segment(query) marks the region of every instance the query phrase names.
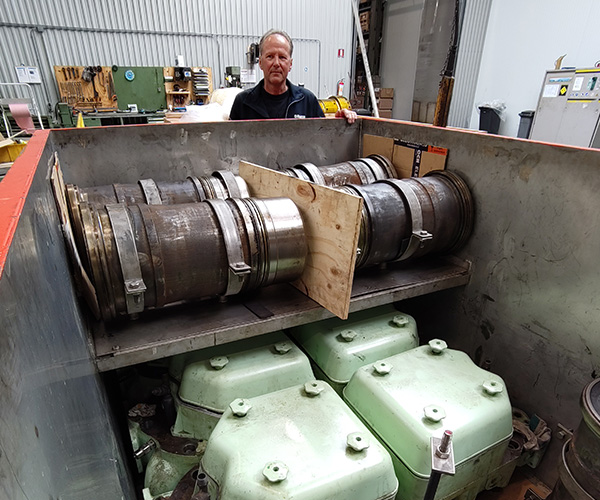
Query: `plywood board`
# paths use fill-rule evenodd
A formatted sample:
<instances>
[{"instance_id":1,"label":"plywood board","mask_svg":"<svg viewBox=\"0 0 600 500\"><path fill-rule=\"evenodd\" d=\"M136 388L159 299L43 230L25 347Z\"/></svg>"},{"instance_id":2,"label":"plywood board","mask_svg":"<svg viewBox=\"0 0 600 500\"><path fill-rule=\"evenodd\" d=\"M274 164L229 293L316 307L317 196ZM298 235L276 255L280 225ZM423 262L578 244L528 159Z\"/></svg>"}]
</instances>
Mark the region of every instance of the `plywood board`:
<instances>
[{"instance_id":1,"label":"plywood board","mask_svg":"<svg viewBox=\"0 0 600 500\"><path fill-rule=\"evenodd\" d=\"M344 319L348 317L362 207L362 199L356 196L285 175L279 172L242 161L239 166L239 174L247 182L252 196L261 197L288 197L295 202L302 216L308 247L308 253L305 269L302 275L293 285L314 300L340 318Z\"/></svg>"}]
</instances>

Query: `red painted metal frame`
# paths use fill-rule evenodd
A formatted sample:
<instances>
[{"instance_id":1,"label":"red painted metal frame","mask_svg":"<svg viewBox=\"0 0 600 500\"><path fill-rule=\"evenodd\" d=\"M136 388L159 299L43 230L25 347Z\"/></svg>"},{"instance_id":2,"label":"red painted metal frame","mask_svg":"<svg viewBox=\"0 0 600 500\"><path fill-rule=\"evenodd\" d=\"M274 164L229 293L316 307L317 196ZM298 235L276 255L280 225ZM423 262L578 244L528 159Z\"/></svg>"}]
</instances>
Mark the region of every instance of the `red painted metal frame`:
<instances>
[{"instance_id":1,"label":"red painted metal frame","mask_svg":"<svg viewBox=\"0 0 600 500\"><path fill-rule=\"evenodd\" d=\"M3 273L8 252L28 193L39 162L45 147L50 130L36 131L21 154L14 163L0 184L0 280Z\"/></svg>"}]
</instances>

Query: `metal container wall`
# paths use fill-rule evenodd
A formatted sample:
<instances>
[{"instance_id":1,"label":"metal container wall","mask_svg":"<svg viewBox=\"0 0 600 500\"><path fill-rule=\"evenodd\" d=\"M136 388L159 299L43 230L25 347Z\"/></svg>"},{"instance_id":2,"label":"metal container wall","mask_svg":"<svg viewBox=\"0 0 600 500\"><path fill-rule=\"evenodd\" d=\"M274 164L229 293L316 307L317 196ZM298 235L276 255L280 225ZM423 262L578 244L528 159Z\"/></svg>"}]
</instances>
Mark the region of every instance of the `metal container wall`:
<instances>
[{"instance_id":1,"label":"metal container wall","mask_svg":"<svg viewBox=\"0 0 600 500\"><path fill-rule=\"evenodd\" d=\"M0 185L4 244L0 258L0 294L4 310L1 319L0 375L8 383L0 393L0 439L3 447L0 470L6 479L1 486L7 498L82 497L80 487L97 498L134 498L119 448L116 430L106 406L106 388L97 374L98 365L110 371L112 354L103 358L91 351L88 319L70 284L69 265L48 180L48 163L55 151L59 154L66 181L88 186L133 181L150 176L163 181L210 173L215 168L234 168L240 158L274 168L301 162L334 163L360 156L360 135L366 133L449 148L448 167L463 176L473 191L476 213L474 233L457 257L473 262L469 285L411 300L409 313L429 321L420 329L445 332L446 339L478 360L489 359L493 370L507 382L515 406L535 408L553 428L560 422L574 429L580 420L579 393L600 361L598 332L600 323L593 298L600 294L598 259L600 231L594 231L600 211L600 152L416 125L410 123L363 119L351 127L339 120L174 125L57 130L37 134ZM131 358L146 361L280 328L324 318L322 310L302 314L291 310L267 323L233 324L223 317L227 330L213 335L197 326L185 341L134 345ZM562 443L552 442L537 472L547 485L556 482L556 465ZM407 298L407 293L394 291L384 297L363 301L352 299L355 308ZM152 166L139 170L137 164Z\"/></svg>"},{"instance_id":2,"label":"metal container wall","mask_svg":"<svg viewBox=\"0 0 600 500\"><path fill-rule=\"evenodd\" d=\"M398 499L423 498L431 470L430 437L441 438L445 430L452 430L456 475L445 478L440 484L436 498L449 500L467 489L473 497L489 484L500 485L511 477L495 478L495 472L500 466L512 434L512 409L504 383L501 378L476 366L465 353L447 348L446 343L440 340L431 340L429 344L373 363L358 369L344 390L344 399L386 446L391 452L400 486Z\"/></svg>"},{"instance_id":3,"label":"metal container wall","mask_svg":"<svg viewBox=\"0 0 600 500\"><path fill-rule=\"evenodd\" d=\"M416 322L411 316L401 313L391 305L388 305L351 314L347 320L334 318L300 326L290 330L290 335L307 353L314 365L315 373L322 379L326 381L341 395L343 389L354 373L360 367L405 351L417 347L419 342Z\"/></svg>"},{"instance_id":4,"label":"metal container wall","mask_svg":"<svg viewBox=\"0 0 600 500\"><path fill-rule=\"evenodd\" d=\"M212 498L223 500L272 500L284 498L308 498L315 500L392 500L398 488L390 457L365 426L347 407L333 389L324 382L312 380L302 386L298 386L250 399L236 399L225 412L211 435L201 464L204 471L211 479L209 489Z\"/></svg>"}]
</instances>

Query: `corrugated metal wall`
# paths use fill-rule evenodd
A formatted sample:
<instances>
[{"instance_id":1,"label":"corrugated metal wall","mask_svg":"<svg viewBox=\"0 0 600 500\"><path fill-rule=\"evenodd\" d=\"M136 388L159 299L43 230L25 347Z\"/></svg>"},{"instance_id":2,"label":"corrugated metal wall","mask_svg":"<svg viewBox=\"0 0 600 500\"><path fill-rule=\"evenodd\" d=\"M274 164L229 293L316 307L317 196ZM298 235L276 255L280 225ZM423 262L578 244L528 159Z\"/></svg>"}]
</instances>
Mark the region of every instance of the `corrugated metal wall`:
<instances>
[{"instance_id":1,"label":"corrugated metal wall","mask_svg":"<svg viewBox=\"0 0 600 500\"><path fill-rule=\"evenodd\" d=\"M176 54L184 55L187 66L212 66L215 89L222 84L225 67L232 65L248 69L245 54L249 43L258 41L262 33L273 27L287 31L294 40L293 67L289 78L295 83L303 83L319 97L327 97L335 92L337 81L343 78L348 84L351 70L353 22L350 0L307 0L301 1L277 0L113 0L104 3L92 0L0 0L0 82L17 82L15 65L39 66L43 83L33 86L43 115L48 113L48 102L52 107L58 101L58 95L52 67L56 65L149 66L174 66ZM0 87L0 95L6 97L23 97L23 92L6 91ZM345 58L338 57L338 49L344 49ZM262 74L256 64L257 78Z\"/></svg>"},{"instance_id":2,"label":"corrugated metal wall","mask_svg":"<svg viewBox=\"0 0 600 500\"><path fill-rule=\"evenodd\" d=\"M473 109L476 90L490 11L493 0L467 0L460 40L456 69L456 76L448 119L448 125L457 127L468 128Z\"/></svg>"}]
</instances>

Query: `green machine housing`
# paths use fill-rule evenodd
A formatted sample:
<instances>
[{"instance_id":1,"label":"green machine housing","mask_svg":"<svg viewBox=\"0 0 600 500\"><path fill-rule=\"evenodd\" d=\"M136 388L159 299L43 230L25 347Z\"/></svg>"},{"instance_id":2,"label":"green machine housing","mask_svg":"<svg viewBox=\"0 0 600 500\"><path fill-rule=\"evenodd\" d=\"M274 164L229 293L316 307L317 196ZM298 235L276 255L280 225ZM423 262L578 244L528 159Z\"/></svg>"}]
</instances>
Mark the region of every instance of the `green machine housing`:
<instances>
[{"instance_id":1,"label":"green machine housing","mask_svg":"<svg viewBox=\"0 0 600 500\"><path fill-rule=\"evenodd\" d=\"M416 321L410 316L400 312L391 305L385 305L373 309L352 313L346 321L334 318L297 327L290 330L290 336L298 343L311 359L313 369L318 378L326 381L340 394L356 370L365 365L417 347L419 343Z\"/></svg>"},{"instance_id":2,"label":"green machine housing","mask_svg":"<svg viewBox=\"0 0 600 500\"><path fill-rule=\"evenodd\" d=\"M209 491L211 499L228 500L278 500L283 499L306 500L392 500L396 494L397 482L390 456L366 427L326 382L313 380L304 384L254 398L237 400L232 403L218 423L208 442L201 464L209 479Z\"/></svg>"},{"instance_id":3,"label":"green machine housing","mask_svg":"<svg viewBox=\"0 0 600 500\"><path fill-rule=\"evenodd\" d=\"M432 340L428 344L376 362L359 369L344 390L344 399L370 428L391 453L399 483L398 500L409 500L423 498L431 471L430 437L441 438L445 430L451 430L456 470L455 476L442 476L435 499L440 500L473 500L481 490L507 484L513 471L501 467L513 431L511 405L502 378L476 366L465 353L447 348L443 340Z\"/></svg>"}]
</instances>

